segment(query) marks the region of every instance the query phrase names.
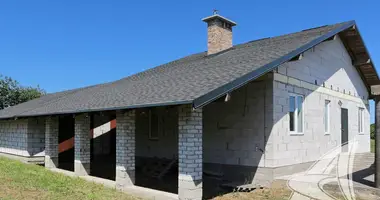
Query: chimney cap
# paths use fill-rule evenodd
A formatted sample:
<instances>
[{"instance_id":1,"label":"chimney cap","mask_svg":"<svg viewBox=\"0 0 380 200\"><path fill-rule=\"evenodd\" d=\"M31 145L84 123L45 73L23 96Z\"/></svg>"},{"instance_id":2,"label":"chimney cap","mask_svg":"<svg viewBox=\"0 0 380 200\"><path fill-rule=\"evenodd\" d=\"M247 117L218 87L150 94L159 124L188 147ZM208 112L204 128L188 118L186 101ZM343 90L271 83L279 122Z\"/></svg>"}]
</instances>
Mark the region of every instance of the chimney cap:
<instances>
[{"instance_id":1,"label":"chimney cap","mask_svg":"<svg viewBox=\"0 0 380 200\"><path fill-rule=\"evenodd\" d=\"M231 25L232 26L238 25L237 24L237 23L220 15L219 15L217 10L214 10L213 15L208 17L203 18L202 21L206 22L207 23L216 19L218 19Z\"/></svg>"}]
</instances>

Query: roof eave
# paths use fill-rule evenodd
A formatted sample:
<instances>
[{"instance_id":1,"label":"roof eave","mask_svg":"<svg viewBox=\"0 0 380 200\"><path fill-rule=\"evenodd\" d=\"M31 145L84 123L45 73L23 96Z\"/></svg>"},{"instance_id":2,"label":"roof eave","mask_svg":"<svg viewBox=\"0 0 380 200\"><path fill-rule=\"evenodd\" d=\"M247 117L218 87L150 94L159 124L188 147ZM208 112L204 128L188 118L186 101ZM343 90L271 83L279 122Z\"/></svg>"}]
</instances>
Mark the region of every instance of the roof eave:
<instances>
[{"instance_id":1,"label":"roof eave","mask_svg":"<svg viewBox=\"0 0 380 200\"><path fill-rule=\"evenodd\" d=\"M154 107L167 106L171 106L187 104L192 104L194 100L186 100L182 101L164 102L163 102L148 104L140 104L128 106L118 107L105 108L97 109L92 109L80 110L68 112L56 112L52 113L36 114L32 114L28 115L28 114L23 115L21 114L16 116L0 117L0 120L29 117L38 117L45 116L58 115L77 114L95 112L113 111L120 110L124 110L141 108Z\"/></svg>"},{"instance_id":2,"label":"roof eave","mask_svg":"<svg viewBox=\"0 0 380 200\"><path fill-rule=\"evenodd\" d=\"M222 86L206 94L195 99L193 105L194 109L202 107L210 103L224 95L231 92L236 89L246 84L251 81L256 79L265 74L269 72L286 62L310 49L324 41L334 36L339 33L356 25L355 21L350 21L345 24L321 36L293 51L284 56L281 57L272 62L265 65L256 70L246 74L241 77Z\"/></svg>"}]
</instances>

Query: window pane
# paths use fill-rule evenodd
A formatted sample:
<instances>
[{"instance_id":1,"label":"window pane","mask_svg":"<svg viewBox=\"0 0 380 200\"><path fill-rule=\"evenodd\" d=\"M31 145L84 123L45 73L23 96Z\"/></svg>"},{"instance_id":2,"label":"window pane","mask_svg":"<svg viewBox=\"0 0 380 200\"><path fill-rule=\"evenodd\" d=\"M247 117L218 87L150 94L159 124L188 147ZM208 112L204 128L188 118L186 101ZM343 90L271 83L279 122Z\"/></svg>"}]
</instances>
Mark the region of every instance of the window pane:
<instances>
[{"instance_id":1,"label":"window pane","mask_svg":"<svg viewBox=\"0 0 380 200\"><path fill-rule=\"evenodd\" d=\"M294 119L295 105L295 98L294 96L290 96L289 99L289 117L290 127L290 131L295 131L295 123Z\"/></svg>"},{"instance_id":2,"label":"window pane","mask_svg":"<svg viewBox=\"0 0 380 200\"><path fill-rule=\"evenodd\" d=\"M359 132L362 133L363 131L363 115L364 109L360 108L359 109L359 116L358 114L359 120L358 118L359 122Z\"/></svg>"},{"instance_id":3,"label":"window pane","mask_svg":"<svg viewBox=\"0 0 380 200\"><path fill-rule=\"evenodd\" d=\"M329 132L329 120L330 122L329 115L329 107L330 101L326 100L325 103L324 115L324 119L325 131L326 133Z\"/></svg>"},{"instance_id":4,"label":"window pane","mask_svg":"<svg viewBox=\"0 0 380 200\"><path fill-rule=\"evenodd\" d=\"M359 132L361 132L361 112L359 111L361 111L359 108L358 119Z\"/></svg>"},{"instance_id":5,"label":"window pane","mask_svg":"<svg viewBox=\"0 0 380 200\"><path fill-rule=\"evenodd\" d=\"M297 126L297 131L301 133L302 131L303 133L303 112L302 108L303 98L302 96L298 96L297 99L297 122L298 128Z\"/></svg>"}]
</instances>

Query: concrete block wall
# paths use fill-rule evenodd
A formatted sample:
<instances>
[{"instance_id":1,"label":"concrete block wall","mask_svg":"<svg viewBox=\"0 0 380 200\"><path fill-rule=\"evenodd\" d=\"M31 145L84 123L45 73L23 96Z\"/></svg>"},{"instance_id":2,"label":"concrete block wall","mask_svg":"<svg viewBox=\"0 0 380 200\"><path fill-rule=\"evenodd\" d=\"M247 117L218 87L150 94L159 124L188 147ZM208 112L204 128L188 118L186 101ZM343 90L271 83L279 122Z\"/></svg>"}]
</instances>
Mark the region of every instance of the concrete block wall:
<instances>
[{"instance_id":1,"label":"concrete block wall","mask_svg":"<svg viewBox=\"0 0 380 200\"><path fill-rule=\"evenodd\" d=\"M121 189L135 184L135 129L136 131L135 124L135 110L128 110L126 111L117 111L116 116L116 124L117 122L116 129L116 188Z\"/></svg>"},{"instance_id":2,"label":"concrete block wall","mask_svg":"<svg viewBox=\"0 0 380 200\"><path fill-rule=\"evenodd\" d=\"M44 156L45 146L45 118L41 117L37 118L29 118L28 121L28 131L27 135L28 149L30 156Z\"/></svg>"},{"instance_id":3,"label":"concrete block wall","mask_svg":"<svg viewBox=\"0 0 380 200\"><path fill-rule=\"evenodd\" d=\"M279 67L274 76L273 95L274 113L273 118L274 122L272 132L273 139L270 144L275 149L267 162L267 167L277 167L297 164L311 162L315 161L333 148L341 145L341 108L348 108L349 140L356 136L360 142L360 147L358 152L369 152L370 144L369 130L370 121L368 99L368 92L356 69L352 66L350 57L339 39L325 42L306 52L300 61L289 62ZM304 133L301 135L290 135L289 126L289 93L304 95ZM330 100L330 132L325 135L324 126L324 108L325 100ZM358 133L358 108L365 108L364 133Z\"/></svg>"},{"instance_id":4,"label":"concrete block wall","mask_svg":"<svg viewBox=\"0 0 380 200\"><path fill-rule=\"evenodd\" d=\"M45 167L50 168L54 168L58 167L58 156L59 152L58 148L59 140L58 142L59 126L59 118L56 116L51 116L46 118L45 126L45 148L46 146L45 153Z\"/></svg>"},{"instance_id":5,"label":"concrete block wall","mask_svg":"<svg viewBox=\"0 0 380 200\"><path fill-rule=\"evenodd\" d=\"M348 53L339 37L335 40L326 41L320 44L304 53L303 57L300 61L294 62L289 62L284 64L278 68L278 73L304 81L313 84L317 83L317 85L326 87L338 92L349 94L364 99L368 99L368 92L365 85L356 69L352 64L352 61Z\"/></svg>"},{"instance_id":6,"label":"concrete block wall","mask_svg":"<svg viewBox=\"0 0 380 200\"><path fill-rule=\"evenodd\" d=\"M136 156L141 157L151 157L166 158L171 159L178 156L178 109L175 107L157 107L153 109L155 109L159 119L158 120L159 125L158 138L156 139L149 139L149 109L140 109L136 110L136 134L136 152Z\"/></svg>"},{"instance_id":7,"label":"concrete block wall","mask_svg":"<svg viewBox=\"0 0 380 200\"><path fill-rule=\"evenodd\" d=\"M12 154L13 155L27 157L44 157L45 143L44 139L45 137L45 127L44 118L30 118L28 119L6 120L0 120L0 153Z\"/></svg>"},{"instance_id":8,"label":"concrete block wall","mask_svg":"<svg viewBox=\"0 0 380 200\"><path fill-rule=\"evenodd\" d=\"M0 152L2 153L11 154L19 156L23 156L27 157L31 155L29 153L28 150L28 143L27 139L28 139L27 135L28 131L28 120L26 119L20 119L16 120L0 120Z\"/></svg>"},{"instance_id":9,"label":"concrete block wall","mask_svg":"<svg viewBox=\"0 0 380 200\"><path fill-rule=\"evenodd\" d=\"M271 140L272 110L273 103L272 98L272 77L265 77L265 79L257 82L253 82L231 93L231 99L227 102L222 100L214 102L204 107L204 133L203 137L204 149L204 163L214 163L225 165L254 166L265 167L265 158L264 151L270 153L272 147L267 145L268 140Z\"/></svg>"}]
</instances>

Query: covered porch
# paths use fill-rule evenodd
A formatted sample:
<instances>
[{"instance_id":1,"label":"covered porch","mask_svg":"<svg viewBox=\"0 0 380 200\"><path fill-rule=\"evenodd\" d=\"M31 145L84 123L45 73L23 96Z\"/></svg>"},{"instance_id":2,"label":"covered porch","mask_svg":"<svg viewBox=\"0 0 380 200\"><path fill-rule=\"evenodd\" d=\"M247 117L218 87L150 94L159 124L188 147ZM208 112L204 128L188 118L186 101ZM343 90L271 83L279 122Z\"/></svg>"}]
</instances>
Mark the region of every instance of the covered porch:
<instances>
[{"instance_id":1,"label":"covered porch","mask_svg":"<svg viewBox=\"0 0 380 200\"><path fill-rule=\"evenodd\" d=\"M83 113L72 115L70 120L67 116L52 116L46 117L45 128L45 167L57 171L62 171L72 175L82 177L129 192L138 191L142 188L164 191L156 195L182 199L202 199L202 179L203 169L202 134L203 130L202 121L202 109L194 110L191 104L182 105L111 111L105 112ZM73 154L70 159L70 150ZM69 167L71 162L73 167Z\"/></svg>"}]
</instances>

